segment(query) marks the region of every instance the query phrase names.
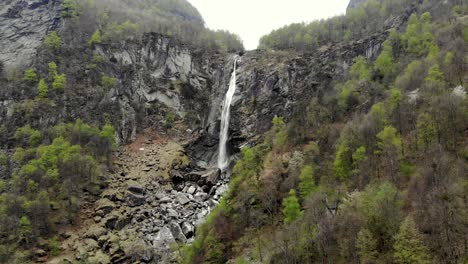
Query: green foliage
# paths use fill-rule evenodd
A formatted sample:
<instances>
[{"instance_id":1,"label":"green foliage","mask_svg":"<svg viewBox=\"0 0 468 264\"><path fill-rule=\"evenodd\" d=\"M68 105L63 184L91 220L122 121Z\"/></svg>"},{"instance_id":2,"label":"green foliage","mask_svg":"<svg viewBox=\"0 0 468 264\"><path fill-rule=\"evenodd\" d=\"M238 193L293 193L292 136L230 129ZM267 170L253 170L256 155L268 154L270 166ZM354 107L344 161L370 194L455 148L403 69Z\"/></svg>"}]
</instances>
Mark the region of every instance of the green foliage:
<instances>
[{"instance_id":1,"label":"green foliage","mask_svg":"<svg viewBox=\"0 0 468 264\"><path fill-rule=\"evenodd\" d=\"M284 128L285 124L283 117L281 117L275 116L272 121L273 125L273 131L276 133L280 132L280 131Z\"/></svg>"},{"instance_id":2,"label":"green foliage","mask_svg":"<svg viewBox=\"0 0 468 264\"><path fill-rule=\"evenodd\" d=\"M285 123L283 117L281 117L275 116L273 119L272 124L273 122L273 127L272 129L275 134L274 133L274 138L273 142L275 147L281 147L285 145L287 141L287 136L288 138L287 132L285 129Z\"/></svg>"},{"instance_id":3,"label":"green foliage","mask_svg":"<svg viewBox=\"0 0 468 264\"><path fill-rule=\"evenodd\" d=\"M387 110L385 104L382 102L380 102L375 104L371 107L370 114L375 121L376 124L378 128L382 128L384 124L385 125L389 123L389 122Z\"/></svg>"},{"instance_id":4,"label":"green foliage","mask_svg":"<svg viewBox=\"0 0 468 264\"><path fill-rule=\"evenodd\" d=\"M108 41L117 41L126 39L136 34L139 28L138 24L134 23L129 20L125 21L125 22L120 24L116 23L110 23L106 29L103 35L103 40Z\"/></svg>"},{"instance_id":5,"label":"green foliage","mask_svg":"<svg viewBox=\"0 0 468 264\"><path fill-rule=\"evenodd\" d=\"M341 139L338 145L333 165L335 174L340 180L344 180L348 178L352 171L351 149L347 146L347 142L343 139Z\"/></svg>"},{"instance_id":6,"label":"green foliage","mask_svg":"<svg viewBox=\"0 0 468 264\"><path fill-rule=\"evenodd\" d=\"M74 0L64 0L61 5L61 13L60 13L62 18L72 18L78 16L78 5L76 1Z\"/></svg>"},{"instance_id":7,"label":"green foliage","mask_svg":"<svg viewBox=\"0 0 468 264\"><path fill-rule=\"evenodd\" d=\"M101 44L102 40L101 39L101 34L99 29L97 29L93 34L88 42L89 45L91 46L97 44Z\"/></svg>"},{"instance_id":8,"label":"green foliage","mask_svg":"<svg viewBox=\"0 0 468 264\"><path fill-rule=\"evenodd\" d=\"M103 57L96 53L93 53L93 57L92 58L93 62L98 63L102 62L103 58Z\"/></svg>"},{"instance_id":9,"label":"green foliage","mask_svg":"<svg viewBox=\"0 0 468 264\"><path fill-rule=\"evenodd\" d=\"M288 224L293 222L302 216L302 213L298 199L296 195L296 191L293 189L291 189L287 198L283 199L282 205L283 209L282 210L284 217L284 223Z\"/></svg>"},{"instance_id":10,"label":"green foliage","mask_svg":"<svg viewBox=\"0 0 468 264\"><path fill-rule=\"evenodd\" d=\"M420 56L426 54L429 50L434 44L434 37L430 31L431 29L430 25L431 21L431 17L430 13L423 13L419 19L415 13L410 18L405 34L403 34L402 39L404 40L406 47L406 52Z\"/></svg>"},{"instance_id":11,"label":"green foliage","mask_svg":"<svg viewBox=\"0 0 468 264\"><path fill-rule=\"evenodd\" d=\"M398 88L404 91L413 90L421 85L422 81L421 75L422 76L423 75L425 70L424 66L422 62L418 60L415 60L408 64L403 74L398 77L395 84L397 88Z\"/></svg>"},{"instance_id":12,"label":"green foliage","mask_svg":"<svg viewBox=\"0 0 468 264\"><path fill-rule=\"evenodd\" d=\"M403 205L403 200L398 190L390 183L385 182L381 184L375 184L369 185L361 195L359 209L365 218L366 224L366 228L371 232L373 237L378 240L378 244L382 246L381 250L390 250L391 246L393 243L393 236L398 230L402 214L401 210Z\"/></svg>"},{"instance_id":13,"label":"green foliage","mask_svg":"<svg viewBox=\"0 0 468 264\"><path fill-rule=\"evenodd\" d=\"M411 216L407 216L401 225L398 233L395 237L394 252L394 256L397 264L427 264L431 263L427 248L423 244L422 238L417 229L414 221Z\"/></svg>"},{"instance_id":14,"label":"green foliage","mask_svg":"<svg viewBox=\"0 0 468 264\"><path fill-rule=\"evenodd\" d=\"M56 90L64 90L64 87L65 89L67 83L66 76L65 74L58 74L56 75L55 75L53 80L52 87Z\"/></svg>"},{"instance_id":15,"label":"green foliage","mask_svg":"<svg viewBox=\"0 0 468 264\"><path fill-rule=\"evenodd\" d=\"M357 148L355 152L352 155L353 164L354 170L353 169L354 174L360 173L359 172L359 165L367 159L366 150L367 149L363 146L362 146L358 148Z\"/></svg>"},{"instance_id":16,"label":"green foliage","mask_svg":"<svg viewBox=\"0 0 468 264\"><path fill-rule=\"evenodd\" d=\"M43 79L41 79L38 85L38 97L41 98L47 98L48 92L48 87L46 81Z\"/></svg>"},{"instance_id":17,"label":"green foliage","mask_svg":"<svg viewBox=\"0 0 468 264\"><path fill-rule=\"evenodd\" d=\"M117 85L118 81L116 78L108 76L102 76L101 81L101 86L106 90L108 90L115 87Z\"/></svg>"},{"instance_id":18,"label":"green foliage","mask_svg":"<svg viewBox=\"0 0 468 264\"><path fill-rule=\"evenodd\" d=\"M301 173L299 177L300 182L299 183L299 187L301 198L304 200L313 192L317 189L316 188L314 177L314 171L312 166L311 165L307 165L302 168Z\"/></svg>"},{"instance_id":19,"label":"green foliage","mask_svg":"<svg viewBox=\"0 0 468 264\"><path fill-rule=\"evenodd\" d=\"M90 190L97 187L99 182L99 169L97 159L103 156L109 157L114 144L114 128L110 125L106 125L101 129L87 125L78 119L74 124L60 124L50 129L43 137L41 132L33 129L28 125L18 129L14 136L25 148L18 147L13 157L16 162L17 167L10 179L1 182L3 186L8 186L8 190L1 186L0 205L0 223L19 223L7 229L0 226L0 231L3 235L0 239L0 244L8 243L15 234L19 238L19 247L34 242L40 237L47 237L55 232L54 223L73 221L79 211L84 189ZM60 253L60 244L55 237L49 241L49 250L51 255L56 255Z\"/></svg>"},{"instance_id":20,"label":"green foliage","mask_svg":"<svg viewBox=\"0 0 468 264\"><path fill-rule=\"evenodd\" d=\"M25 70L23 80L29 83L33 83L37 82L38 78L38 76L35 69L34 68L30 68L30 69Z\"/></svg>"},{"instance_id":21,"label":"green foliage","mask_svg":"<svg viewBox=\"0 0 468 264\"><path fill-rule=\"evenodd\" d=\"M41 143L42 139L42 134L40 131L33 129L29 124L25 126L17 129L15 133L15 139L19 141L22 146L27 146L36 147Z\"/></svg>"},{"instance_id":22,"label":"green foliage","mask_svg":"<svg viewBox=\"0 0 468 264\"><path fill-rule=\"evenodd\" d=\"M58 75L58 67L56 63L54 62L50 62L48 65L49 71L48 69L49 73L49 79L52 80L53 80L56 75Z\"/></svg>"},{"instance_id":23,"label":"green foliage","mask_svg":"<svg viewBox=\"0 0 468 264\"><path fill-rule=\"evenodd\" d=\"M354 63L350 69L350 74L353 79L361 81L361 80L365 80L369 81L371 78L371 72L366 58L361 56L358 56L354 61Z\"/></svg>"},{"instance_id":24,"label":"green foliage","mask_svg":"<svg viewBox=\"0 0 468 264\"><path fill-rule=\"evenodd\" d=\"M430 46L428 56L427 54L426 60L427 62L432 63L436 60L438 55L439 55L440 50L438 46L439 45L434 44Z\"/></svg>"},{"instance_id":25,"label":"green foliage","mask_svg":"<svg viewBox=\"0 0 468 264\"><path fill-rule=\"evenodd\" d=\"M115 128L110 124L106 124L102 129L100 133L99 132L99 137L105 141L110 146L115 146Z\"/></svg>"},{"instance_id":26,"label":"green foliage","mask_svg":"<svg viewBox=\"0 0 468 264\"><path fill-rule=\"evenodd\" d=\"M444 62L443 62L445 66L446 66L450 65L453 61L454 60L454 56L453 52L450 52L450 51L446 53L444 60Z\"/></svg>"},{"instance_id":27,"label":"green foliage","mask_svg":"<svg viewBox=\"0 0 468 264\"><path fill-rule=\"evenodd\" d=\"M18 226L18 230L20 237L26 241L28 244L32 233L32 228L30 220L25 216L22 216L19 220Z\"/></svg>"},{"instance_id":28,"label":"green foliage","mask_svg":"<svg viewBox=\"0 0 468 264\"><path fill-rule=\"evenodd\" d=\"M338 84L335 89L339 92L338 99L338 105L342 111L346 111L352 106L353 100L357 97L357 93L356 88L357 84L352 81L348 81L344 84Z\"/></svg>"},{"instance_id":29,"label":"green foliage","mask_svg":"<svg viewBox=\"0 0 468 264\"><path fill-rule=\"evenodd\" d=\"M393 55L393 50L391 45L389 41L385 41L382 53L379 55L375 62L374 66L376 70L380 75L386 77L384 78L389 78L393 77L397 69L395 63Z\"/></svg>"},{"instance_id":30,"label":"green foliage","mask_svg":"<svg viewBox=\"0 0 468 264\"><path fill-rule=\"evenodd\" d=\"M358 252L361 262L361 263L366 264L376 263L376 262L378 255L378 241L374 238L372 234L369 230L364 228L360 230L357 236L357 246Z\"/></svg>"},{"instance_id":31,"label":"green foliage","mask_svg":"<svg viewBox=\"0 0 468 264\"><path fill-rule=\"evenodd\" d=\"M437 133L435 121L432 117L432 116L427 113L421 113L418 117L417 121L418 143L418 144L426 147L430 145L430 143L434 141L436 139Z\"/></svg>"},{"instance_id":32,"label":"green foliage","mask_svg":"<svg viewBox=\"0 0 468 264\"><path fill-rule=\"evenodd\" d=\"M61 250L60 247L60 243L57 237L55 236L49 240L49 241L48 245L50 253L53 256L57 256L59 255Z\"/></svg>"},{"instance_id":33,"label":"green foliage","mask_svg":"<svg viewBox=\"0 0 468 264\"><path fill-rule=\"evenodd\" d=\"M426 83L430 84L431 85L443 85L444 79L444 75L440 68L438 64L431 66L428 71L428 73L425 79Z\"/></svg>"},{"instance_id":34,"label":"green foliage","mask_svg":"<svg viewBox=\"0 0 468 264\"><path fill-rule=\"evenodd\" d=\"M63 42L61 38L57 33L56 31L53 31L45 37L44 42L45 45L51 49L55 50L59 50L61 47Z\"/></svg>"},{"instance_id":35,"label":"green foliage","mask_svg":"<svg viewBox=\"0 0 468 264\"><path fill-rule=\"evenodd\" d=\"M397 131L394 127L390 126L386 126L382 131L377 134L377 137L379 140L377 144L379 151L377 151L377 153L386 152L384 151L391 152L392 152L398 155L400 155L402 148L402 143L401 138Z\"/></svg>"},{"instance_id":36,"label":"green foliage","mask_svg":"<svg viewBox=\"0 0 468 264\"><path fill-rule=\"evenodd\" d=\"M348 9L346 15L333 17L325 20L315 21L308 23L294 23L275 30L261 38L259 47L272 49L276 50L281 49L311 50L319 48L322 45L328 45L331 43L354 40L363 38L373 33L384 30L385 20L389 19L399 14L403 13L408 1L403 0L383 1L368 0L361 4L357 7Z\"/></svg>"},{"instance_id":37,"label":"green foliage","mask_svg":"<svg viewBox=\"0 0 468 264\"><path fill-rule=\"evenodd\" d=\"M209 30L202 34L202 38L201 40L204 44L206 48L214 49L218 48L225 52L232 52L245 50L244 49L242 41L238 35L230 33L230 32L222 30L212 31Z\"/></svg>"},{"instance_id":38,"label":"green foliage","mask_svg":"<svg viewBox=\"0 0 468 264\"><path fill-rule=\"evenodd\" d=\"M171 129L174 125L175 119L176 121L176 116L175 114L171 112L167 112L165 116L165 125L166 129Z\"/></svg>"}]
</instances>

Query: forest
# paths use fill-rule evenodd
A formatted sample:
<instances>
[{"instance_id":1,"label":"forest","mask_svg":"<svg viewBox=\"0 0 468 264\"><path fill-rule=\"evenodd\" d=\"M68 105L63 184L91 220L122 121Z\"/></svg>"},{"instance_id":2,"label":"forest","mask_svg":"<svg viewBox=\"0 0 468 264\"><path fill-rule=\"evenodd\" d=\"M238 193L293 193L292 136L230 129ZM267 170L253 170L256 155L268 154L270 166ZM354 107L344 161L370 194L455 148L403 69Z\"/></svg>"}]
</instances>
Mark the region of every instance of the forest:
<instances>
[{"instance_id":1,"label":"forest","mask_svg":"<svg viewBox=\"0 0 468 264\"><path fill-rule=\"evenodd\" d=\"M257 146L242 149L242 158L235 166L229 191L221 203L198 232L194 244L181 249L184 263L222 263L234 259L236 263L466 263L467 259L467 196L468 190L467 171L468 149L467 145L468 101L463 87L466 73L464 52L468 38L468 32L459 15L466 12L466 7L455 1L442 7L435 1L426 1L411 15L404 29L389 29L388 37L375 60L357 57L344 80L335 82L333 90L304 104L289 123L277 116L272 121L272 128ZM369 1L360 8L349 10L347 15L309 24L294 24L275 31L261 39L261 47L268 49L300 50L307 52L330 42L348 41L382 29L387 18L394 12L403 12L406 1Z\"/></svg>"}]
</instances>

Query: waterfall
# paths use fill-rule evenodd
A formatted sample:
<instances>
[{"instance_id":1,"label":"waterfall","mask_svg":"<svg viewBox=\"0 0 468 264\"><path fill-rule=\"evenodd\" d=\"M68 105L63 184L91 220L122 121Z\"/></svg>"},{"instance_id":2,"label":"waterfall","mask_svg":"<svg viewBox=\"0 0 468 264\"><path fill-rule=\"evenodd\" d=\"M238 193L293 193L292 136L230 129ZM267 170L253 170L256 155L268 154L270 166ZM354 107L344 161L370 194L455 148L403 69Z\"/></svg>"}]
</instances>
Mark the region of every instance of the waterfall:
<instances>
[{"instance_id":1,"label":"waterfall","mask_svg":"<svg viewBox=\"0 0 468 264\"><path fill-rule=\"evenodd\" d=\"M227 143L229 135L230 110L232 99L236 89L236 67L237 61L235 58L234 63L234 69L230 81L229 88L225 96L222 108L220 133L219 140L218 166L219 169L224 170L229 164L229 158L227 152Z\"/></svg>"}]
</instances>

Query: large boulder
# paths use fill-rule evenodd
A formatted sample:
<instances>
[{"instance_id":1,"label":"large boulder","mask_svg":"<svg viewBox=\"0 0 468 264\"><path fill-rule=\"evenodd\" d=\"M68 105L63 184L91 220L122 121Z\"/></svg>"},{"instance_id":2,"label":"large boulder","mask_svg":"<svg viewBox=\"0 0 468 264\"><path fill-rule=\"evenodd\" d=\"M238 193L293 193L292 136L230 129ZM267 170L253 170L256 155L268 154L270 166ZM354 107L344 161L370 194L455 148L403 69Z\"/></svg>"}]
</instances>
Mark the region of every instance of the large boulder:
<instances>
[{"instance_id":1,"label":"large boulder","mask_svg":"<svg viewBox=\"0 0 468 264\"><path fill-rule=\"evenodd\" d=\"M184 233L179 225L179 224L172 222L169 227L172 234L175 239L179 242L186 243L187 239Z\"/></svg>"},{"instance_id":2,"label":"large boulder","mask_svg":"<svg viewBox=\"0 0 468 264\"><path fill-rule=\"evenodd\" d=\"M128 205L132 207L139 206L144 204L146 200L145 196L140 194L134 193L130 191L127 191L125 196L127 201Z\"/></svg>"},{"instance_id":3,"label":"large boulder","mask_svg":"<svg viewBox=\"0 0 468 264\"><path fill-rule=\"evenodd\" d=\"M112 211L115 207L115 203L110 200L106 198L105 198L98 200L96 203L96 211L101 211L106 215Z\"/></svg>"},{"instance_id":4,"label":"large boulder","mask_svg":"<svg viewBox=\"0 0 468 264\"><path fill-rule=\"evenodd\" d=\"M217 168L215 169L213 169L205 171L201 177L199 184L200 186L204 185L213 186L217 183L221 175L221 170Z\"/></svg>"},{"instance_id":5,"label":"large boulder","mask_svg":"<svg viewBox=\"0 0 468 264\"><path fill-rule=\"evenodd\" d=\"M145 192L145 188L139 183L135 181L131 180L126 183L127 185L127 190L134 193L143 195Z\"/></svg>"},{"instance_id":6,"label":"large boulder","mask_svg":"<svg viewBox=\"0 0 468 264\"><path fill-rule=\"evenodd\" d=\"M177 193L176 196L177 201L182 205L185 205L189 203L190 201L185 194L181 193Z\"/></svg>"}]
</instances>

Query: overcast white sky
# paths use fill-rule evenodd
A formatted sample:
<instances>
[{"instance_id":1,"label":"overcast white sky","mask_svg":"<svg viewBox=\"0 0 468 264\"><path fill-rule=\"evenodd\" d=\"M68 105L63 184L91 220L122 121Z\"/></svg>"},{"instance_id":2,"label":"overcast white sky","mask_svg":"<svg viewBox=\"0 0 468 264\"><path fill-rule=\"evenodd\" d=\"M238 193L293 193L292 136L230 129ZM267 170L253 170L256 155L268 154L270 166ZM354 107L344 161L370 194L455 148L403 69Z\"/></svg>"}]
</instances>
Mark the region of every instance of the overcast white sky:
<instances>
[{"instance_id":1,"label":"overcast white sky","mask_svg":"<svg viewBox=\"0 0 468 264\"><path fill-rule=\"evenodd\" d=\"M213 29L221 29L228 30L241 36L245 46L248 50L256 48L260 37L284 25L296 22L307 22L315 20L345 13L349 0L187 0L197 8L204 18L208 28Z\"/></svg>"}]
</instances>

